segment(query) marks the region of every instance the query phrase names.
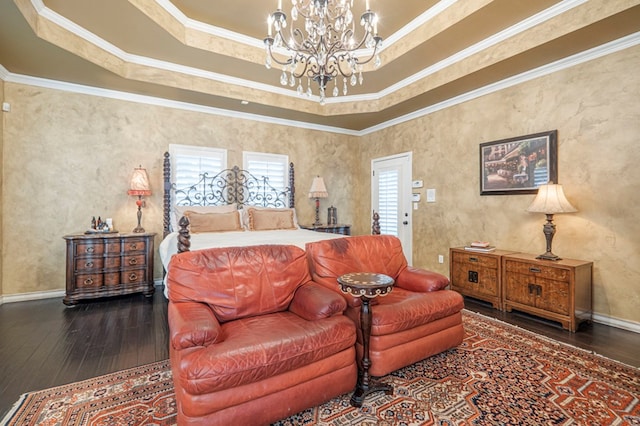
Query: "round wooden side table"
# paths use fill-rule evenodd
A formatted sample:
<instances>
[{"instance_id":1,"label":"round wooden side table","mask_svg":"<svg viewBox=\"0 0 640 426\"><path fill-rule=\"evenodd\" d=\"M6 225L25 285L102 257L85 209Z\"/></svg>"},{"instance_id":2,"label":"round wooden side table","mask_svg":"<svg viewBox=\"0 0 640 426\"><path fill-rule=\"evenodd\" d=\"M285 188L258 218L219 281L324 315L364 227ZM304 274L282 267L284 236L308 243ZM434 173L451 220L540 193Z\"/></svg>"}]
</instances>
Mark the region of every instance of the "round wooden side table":
<instances>
[{"instance_id":1,"label":"round wooden side table","mask_svg":"<svg viewBox=\"0 0 640 426\"><path fill-rule=\"evenodd\" d=\"M369 370L371 363L369 356L369 343L371 331L371 313L370 302L373 298L386 295L392 290L394 283L393 278L383 274L359 272L361 273L351 273L340 276L337 280L340 286L342 292L352 295L361 299L360 325L362 333L363 352L361 366L359 369L358 381L350 402L352 406L361 407L367 394L378 391L383 391L387 395L393 395L393 386L386 384L374 384L369 375Z\"/></svg>"}]
</instances>

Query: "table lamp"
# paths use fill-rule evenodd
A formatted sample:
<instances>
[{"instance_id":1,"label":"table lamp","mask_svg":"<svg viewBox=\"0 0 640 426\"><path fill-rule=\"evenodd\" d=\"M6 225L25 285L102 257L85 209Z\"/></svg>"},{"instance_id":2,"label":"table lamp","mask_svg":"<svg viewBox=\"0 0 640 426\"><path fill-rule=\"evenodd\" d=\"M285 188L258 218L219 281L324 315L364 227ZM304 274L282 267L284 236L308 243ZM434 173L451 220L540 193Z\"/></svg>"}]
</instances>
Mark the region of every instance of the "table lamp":
<instances>
[{"instance_id":1,"label":"table lamp","mask_svg":"<svg viewBox=\"0 0 640 426\"><path fill-rule=\"evenodd\" d=\"M328 198L328 193L324 182L322 177L316 176L313 180L309 193L308 198L315 198L315 221L313 226L320 226L321 224L319 216L319 198Z\"/></svg>"},{"instance_id":2,"label":"table lamp","mask_svg":"<svg viewBox=\"0 0 640 426\"><path fill-rule=\"evenodd\" d=\"M144 203L141 197L151 195L149 180L146 170L141 166L134 169L130 182L128 193L130 195L138 196L138 200L136 202L138 208L137 211L137 227L133 229L133 233L144 233L145 231L141 224L141 219L142 215L141 208Z\"/></svg>"},{"instance_id":3,"label":"table lamp","mask_svg":"<svg viewBox=\"0 0 640 426\"><path fill-rule=\"evenodd\" d=\"M526 211L546 214L546 222L543 227L543 232L546 239L546 252L536 257L537 259L550 260L554 261L561 260L561 258L552 253L552 240L555 233L556 226L553 222L553 215L557 213L569 213L577 211L566 198L563 191L562 185L550 183L539 187L537 195L535 199L527 209Z\"/></svg>"}]
</instances>

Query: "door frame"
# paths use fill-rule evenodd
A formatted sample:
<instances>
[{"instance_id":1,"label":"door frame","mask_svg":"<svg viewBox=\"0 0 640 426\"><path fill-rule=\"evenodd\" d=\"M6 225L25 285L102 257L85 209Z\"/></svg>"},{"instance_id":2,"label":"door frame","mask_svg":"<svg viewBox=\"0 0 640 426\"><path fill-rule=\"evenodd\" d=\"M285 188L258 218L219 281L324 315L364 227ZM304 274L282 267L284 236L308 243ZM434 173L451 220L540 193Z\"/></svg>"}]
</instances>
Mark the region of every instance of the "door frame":
<instances>
[{"instance_id":1,"label":"door frame","mask_svg":"<svg viewBox=\"0 0 640 426\"><path fill-rule=\"evenodd\" d=\"M399 237L401 240L405 256L409 265L412 265L412 241L413 237L412 224L412 151L409 151L372 159L370 175L371 179L371 214L373 214L374 206L374 202L376 202L378 195L375 190L374 181L374 173L376 166L385 161L400 160L401 170L399 194L400 196L399 217L408 223L405 225L399 224Z\"/></svg>"}]
</instances>

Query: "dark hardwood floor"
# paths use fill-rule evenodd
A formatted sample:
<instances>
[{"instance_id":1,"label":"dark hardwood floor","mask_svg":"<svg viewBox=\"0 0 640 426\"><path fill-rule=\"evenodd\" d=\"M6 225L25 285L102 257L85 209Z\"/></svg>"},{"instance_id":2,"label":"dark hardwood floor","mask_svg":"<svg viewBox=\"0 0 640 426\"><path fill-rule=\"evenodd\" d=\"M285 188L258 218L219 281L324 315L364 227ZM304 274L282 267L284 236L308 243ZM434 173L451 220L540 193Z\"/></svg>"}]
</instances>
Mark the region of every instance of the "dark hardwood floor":
<instances>
[{"instance_id":1,"label":"dark hardwood floor","mask_svg":"<svg viewBox=\"0 0 640 426\"><path fill-rule=\"evenodd\" d=\"M65 307L59 299L54 299L4 304L0 306L0 420L23 393L60 385L168 358L167 302L159 287L150 300L141 295L131 295L80 304L72 308ZM640 334L597 324L583 325L577 333L570 333L560 328L558 324L540 320L524 314L500 312L481 302L466 299L466 308L504 321L566 343L586 349L640 368Z\"/></svg>"}]
</instances>

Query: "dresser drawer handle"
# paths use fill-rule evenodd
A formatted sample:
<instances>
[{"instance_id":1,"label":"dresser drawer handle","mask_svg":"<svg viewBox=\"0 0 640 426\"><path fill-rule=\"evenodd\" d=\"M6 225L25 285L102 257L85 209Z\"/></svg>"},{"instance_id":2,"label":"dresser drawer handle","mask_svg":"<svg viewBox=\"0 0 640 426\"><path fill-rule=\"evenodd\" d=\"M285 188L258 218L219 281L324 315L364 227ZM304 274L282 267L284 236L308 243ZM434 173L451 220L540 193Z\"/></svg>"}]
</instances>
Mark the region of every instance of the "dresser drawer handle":
<instances>
[{"instance_id":1,"label":"dresser drawer handle","mask_svg":"<svg viewBox=\"0 0 640 426\"><path fill-rule=\"evenodd\" d=\"M85 251L87 253L94 253L95 249L93 246L89 246L91 247L87 247Z\"/></svg>"},{"instance_id":2,"label":"dresser drawer handle","mask_svg":"<svg viewBox=\"0 0 640 426\"><path fill-rule=\"evenodd\" d=\"M478 258L474 257L469 257L469 261L472 262L478 262L479 260Z\"/></svg>"},{"instance_id":3,"label":"dresser drawer handle","mask_svg":"<svg viewBox=\"0 0 640 426\"><path fill-rule=\"evenodd\" d=\"M129 246L130 250L136 250L137 248L137 244L133 243L132 242Z\"/></svg>"},{"instance_id":4,"label":"dresser drawer handle","mask_svg":"<svg viewBox=\"0 0 640 426\"><path fill-rule=\"evenodd\" d=\"M530 272L535 273L540 273L542 269L534 267L530 267L529 270Z\"/></svg>"},{"instance_id":5,"label":"dresser drawer handle","mask_svg":"<svg viewBox=\"0 0 640 426\"><path fill-rule=\"evenodd\" d=\"M92 262L86 262L85 265L86 268L92 268L94 265L94 263Z\"/></svg>"},{"instance_id":6,"label":"dresser drawer handle","mask_svg":"<svg viewBox=\"0 0 640 426\"><path fill-rule=\"evenodd\" d=\"M136 273L131 273L129 276L129 280L132 281L136 281L138 277Z\"/></svg>"},{"instance_id":7,"label":"dresser drawer handle","mask_svg":"<svg viewBox=\"0 0 640 426\"><path fill-rule=\"evenodd\" d=\"M89 278L84 281L84 285L92 285L93 283L93 279L91 278Z\"/></svg>"},{"instance_id":8,"label":"dresser drawer handle","mask_svg":"<svg viewBox=\"0 0 640 426\"><path fill-rule=\"evenodd\" d=\"M137 263L137 259L135 258L131 258L129 261L129 265L136 265Z\"/></svg>"}]
</instances>

